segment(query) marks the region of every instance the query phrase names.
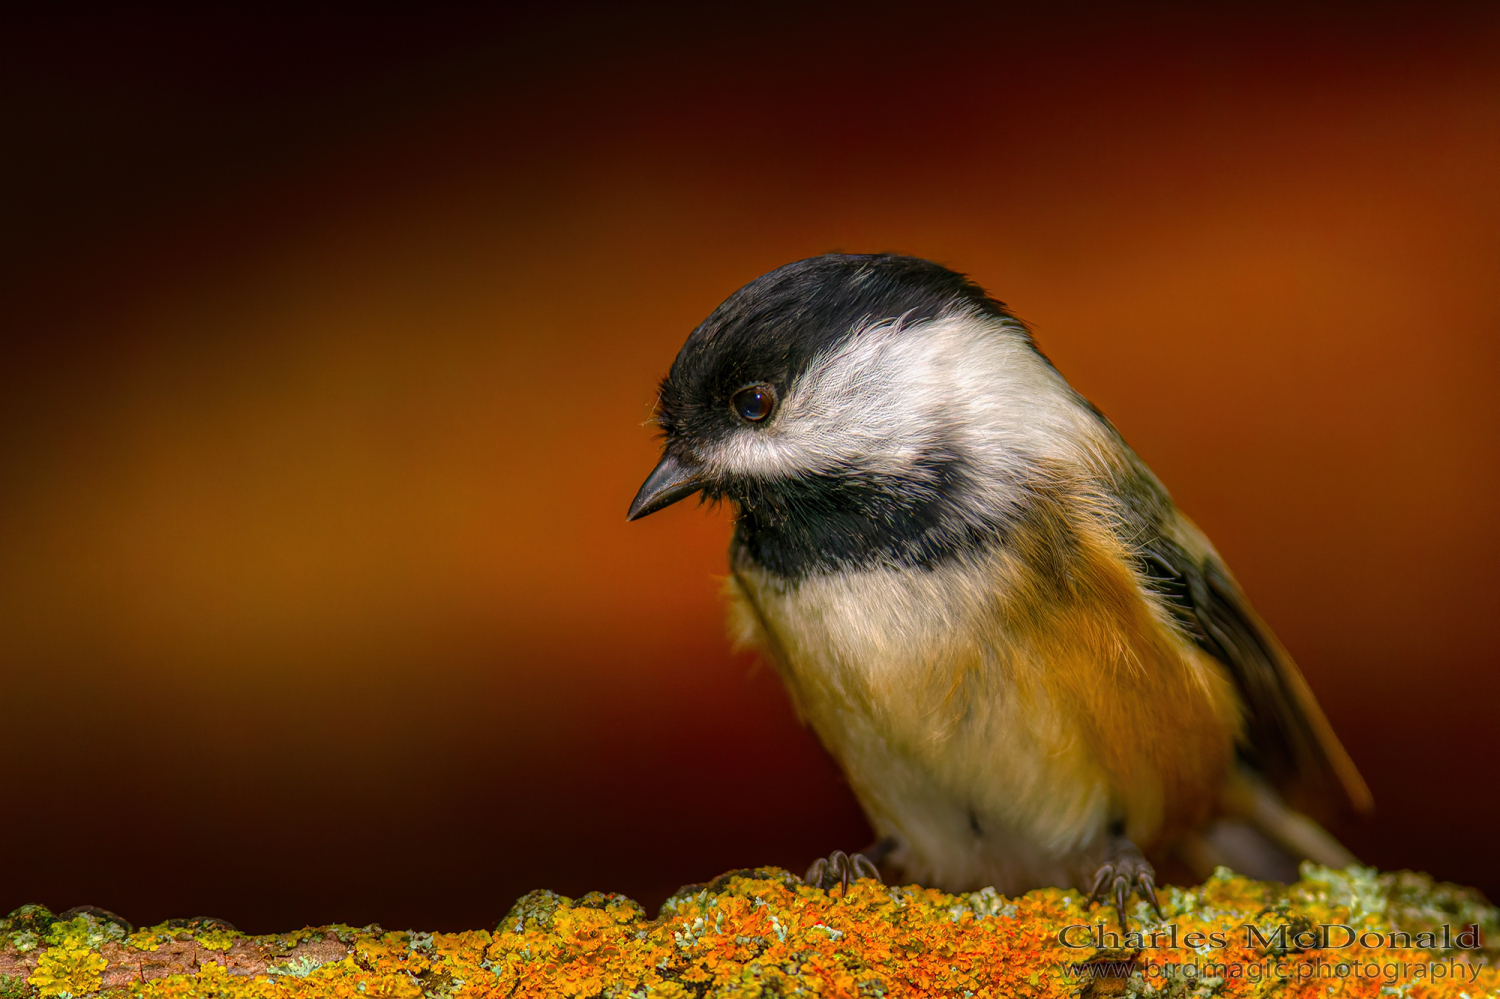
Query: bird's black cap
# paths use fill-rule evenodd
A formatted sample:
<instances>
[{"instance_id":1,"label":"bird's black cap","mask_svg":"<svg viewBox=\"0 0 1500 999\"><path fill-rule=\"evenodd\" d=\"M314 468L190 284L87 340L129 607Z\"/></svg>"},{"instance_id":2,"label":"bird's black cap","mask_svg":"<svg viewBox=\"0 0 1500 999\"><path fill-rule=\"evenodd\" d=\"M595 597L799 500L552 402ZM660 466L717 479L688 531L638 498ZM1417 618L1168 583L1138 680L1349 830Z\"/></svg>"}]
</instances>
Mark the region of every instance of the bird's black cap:
<instances>
[{"instance_id":1,"label":"bird's black cap","mask_svg":"<svg viewBox=\"0 0 1500 999\"><path fill-rule=\"evenodd\" d=\"M1005 306L964 275L927 260L894 254L827 254L784 265L748 283L719 305L689 336L661 386L657 421L669 439L679 433L712 433L727 416L724 400L740 387L763 381L784 388L812 359L865 324L898 317L914 323L960 310L1002 318L1012 318Z\"/></svg>"}]
</instances>

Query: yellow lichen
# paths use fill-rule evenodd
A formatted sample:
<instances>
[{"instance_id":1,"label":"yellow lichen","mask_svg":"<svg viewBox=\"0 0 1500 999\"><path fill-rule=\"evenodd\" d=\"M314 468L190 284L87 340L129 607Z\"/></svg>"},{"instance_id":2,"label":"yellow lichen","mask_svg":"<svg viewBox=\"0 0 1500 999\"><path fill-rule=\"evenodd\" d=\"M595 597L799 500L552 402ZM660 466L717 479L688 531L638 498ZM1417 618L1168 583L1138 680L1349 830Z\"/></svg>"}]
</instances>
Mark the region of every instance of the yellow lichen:
<instances>
[{"instance_id":1,"label":"yellow lichen","mask_svg":"<svg viewBox=\"0 0 1500 999\"><path fill-rule=\"evenodd\" d=\"M55 996L61 999L70 999L99 991L107 961L80 939L70 939L50 947L40 955L35 969L28 979L28 983L35 987L41 996Z\"/></svg>"},{"instance_id":2,"label":"yellow lichen","mask_svg":"<svg viewBox=\"0 0 1500 999\"><path fill-rule=\"evenodd\" d=\"M241 935L234 931L220 927L212 927L195 933L195 938L198 945L203 948L211 950L228 950Z\"/></svg>"},{"instance_id":3,"label":"yellow lichen","mask_svg":"<svg viewBox=\"0 0 1500 999\"><path fill-rule=\"evenodd\" d=\"M1469 996L1494 994L1500 979L1486 964L1497 952L1432 936L1426 949L1392 945L1389 934L1397 925L1431 931L1446 922L1454 932L1472 924L1492 948L1500 920L1475 894L1413 875L1380 875L1356 867L1343 872L1307 867L1302 881L1290 887L1252 882L1223 871L1198 888L1163 891L1164 923L1138 902L1129 914L1136 937L1121 934L1108 909L1088 908L1074 891L1040 890L1010 901L989 890L956 897L928 889L857 882L845 893L816 890L773 868L741 873L671 899L654 920L626 897L594 893L575 901L543 891L524 897L496 930L459 933L381 932L338 927L248 938L220 927L154 928L129 935L119 959L124 966L170 939L194 939L202 966L124 986L122 999L521 999L525 997L686 997L853 996L1073 997L1111 994L1179 999L1274 994L1281 999ZM83 918L52 926L30 982L42 996L80 997L99 989L106 959L97 951L120 932ZM1271 946L1246 935L1246 927L1341 925L1367 935L1336 948L1301 948L1295 939ZM236 948L262 955L266 971L255 975L234 973L203 952ZM295 950L304 943L341 941L346 956L330 959L329 950Z\"/></svg>"}]
</instances>

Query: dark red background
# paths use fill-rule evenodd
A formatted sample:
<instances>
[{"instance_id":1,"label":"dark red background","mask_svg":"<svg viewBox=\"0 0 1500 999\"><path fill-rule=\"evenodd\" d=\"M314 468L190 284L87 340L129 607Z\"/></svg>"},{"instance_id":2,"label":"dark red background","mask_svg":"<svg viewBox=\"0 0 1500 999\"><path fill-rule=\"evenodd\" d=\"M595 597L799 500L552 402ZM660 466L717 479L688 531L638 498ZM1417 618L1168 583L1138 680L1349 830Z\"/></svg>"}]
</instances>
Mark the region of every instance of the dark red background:
<instances>
[{"instance_id":1,"label":"dark red background","mask_svg":"<svg viewBox=\"0 0 1500 999\"><path fill-rule=\"evenodd\" d=\"M1062 371L1105 410L1213 538L1303 668L1378 798L1376 818L1340 831L1365 860L1500 890L1493 752L1497 696L1497 378L1500 374L1500 19L1494 6L1214 7L1027 5L1009 9L862 5L723 8L548 7L548 13L342 10L6 14L0 52L0 553L0 906L102 904L139 922L211 913L258 932L329 921L452 929L490 924L526 889L625 891L652 906L677 885L761 862L800 868L819 852L862 845L868 832L838 774L792 718L773 673L727 651L716 593L729 520L688 505L628 526L623 511L656 455L648 418L654 385L690 328L739 284L783 262L832 249L917 252L969 272L1027 318Z\"/></svg>"}]
</instances>

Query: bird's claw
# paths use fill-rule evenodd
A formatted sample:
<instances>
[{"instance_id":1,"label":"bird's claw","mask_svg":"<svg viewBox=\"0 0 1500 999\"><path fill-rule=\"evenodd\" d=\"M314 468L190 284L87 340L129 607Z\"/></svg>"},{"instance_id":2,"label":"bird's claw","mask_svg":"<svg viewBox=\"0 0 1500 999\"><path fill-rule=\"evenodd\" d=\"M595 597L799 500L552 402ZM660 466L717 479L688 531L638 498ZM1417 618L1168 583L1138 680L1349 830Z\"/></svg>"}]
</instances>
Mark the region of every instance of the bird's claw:
<instances>
[{"instance_id":1,"label":"bird's claw","mask_svg":"<svg viewBox=\"0 0 1500 999\"><path fill-rule=\"evenodd\" d=\"M847 854L837 850L825 858L820 858L811 865L803 879L808 885L830 891L836 885L842 885L842 891L846 896L851 880L859 878L871 878L878 882L883 881L874 862L862 853Z\"/></svg>"},{"instance_id":2,"label":"bird's claw","mask_svg":"<svg viewBox=\"0 0 1500 999\"><path fill-rule=\"evenodd\" d=\"M1127 929L1126 904L1132 890L1137 890L1149 902L1159 920L1164 918L1154 886L1155 871L1151 864L1137 851L1131 850L1105 862L1099 869L1088 898L1088 904L1095 904L1112 896L1122 930Z\"/></svg>"}]
</instances>

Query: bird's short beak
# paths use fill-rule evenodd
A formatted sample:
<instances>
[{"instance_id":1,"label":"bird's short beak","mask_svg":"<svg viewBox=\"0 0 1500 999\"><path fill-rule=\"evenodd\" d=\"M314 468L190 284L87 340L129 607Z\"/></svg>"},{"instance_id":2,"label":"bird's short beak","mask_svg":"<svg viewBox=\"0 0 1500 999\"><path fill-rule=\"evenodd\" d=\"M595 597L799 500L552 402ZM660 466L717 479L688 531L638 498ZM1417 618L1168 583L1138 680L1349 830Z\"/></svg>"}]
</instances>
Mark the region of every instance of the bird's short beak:
<instances>
[{"instance_id":1,"label":"bird's short beak","mask_svg":"<svg viewBox=\"0 0 1500 999\"><path fill-rule=\"evenodd\" d=\"M700 490L704 486L703 470L696 465L680 459L667 453L644 482L631 505L626 520L632 521L658 511Z\"/></svg>"}]
</instances>

